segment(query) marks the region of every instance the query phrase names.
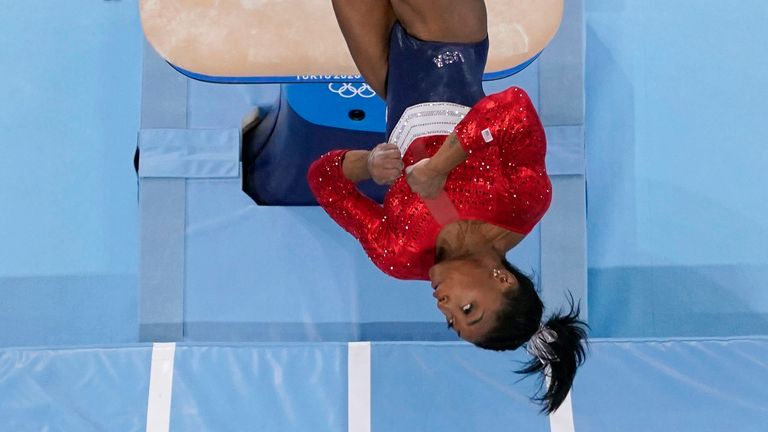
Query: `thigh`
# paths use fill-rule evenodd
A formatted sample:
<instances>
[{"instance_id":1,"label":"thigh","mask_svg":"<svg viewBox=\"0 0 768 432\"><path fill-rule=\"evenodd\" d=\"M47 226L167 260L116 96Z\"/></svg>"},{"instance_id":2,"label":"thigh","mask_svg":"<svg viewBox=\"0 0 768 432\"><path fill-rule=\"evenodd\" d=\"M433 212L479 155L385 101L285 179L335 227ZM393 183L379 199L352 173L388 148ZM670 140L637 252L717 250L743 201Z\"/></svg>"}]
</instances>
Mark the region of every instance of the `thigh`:
<instances>
[{"instance_id":1,"label":"thigh","mask_svg":"<svg viewBox=\"0 0 768 432\"><path fill-rule=\"evenodd\" d=\"M366 81L382 98L386 98L386 80L388 67L389 39L390 32L396 18L389 0L332 0L333 7L341 30L356 66Z\"/></svg>"},{"instance_id":2,"label":"thigh","mask_svg":"<svg viewBox=\"0 0 768 432\"><path fill-rule=\"evenodd\" d=\"M487 36L487 12L484 0L390 0L396 16L409 33L423 40L460 43L480 41Z\"/></svg>"}]
</instances>

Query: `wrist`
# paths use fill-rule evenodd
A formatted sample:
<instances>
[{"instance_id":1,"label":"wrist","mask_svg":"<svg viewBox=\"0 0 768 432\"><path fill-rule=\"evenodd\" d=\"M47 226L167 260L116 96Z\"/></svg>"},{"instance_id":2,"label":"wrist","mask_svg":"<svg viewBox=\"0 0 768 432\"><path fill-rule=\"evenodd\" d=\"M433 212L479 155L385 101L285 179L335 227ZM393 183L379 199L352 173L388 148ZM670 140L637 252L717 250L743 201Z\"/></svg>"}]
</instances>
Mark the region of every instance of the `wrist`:
<instances>
[{"instance_id":1,"label":"wrist","mask_svg":"<svg viewBox=\"0 0 768 432\"><path fill-rule=\"evenodd\" d=\"M347 152L344 158L342 166L344 176L349 180L355 183L366 180L371 178L368 165L368 157L371 152L364 150L352 150Z\"/></svg>"},{"instance_id":2,"label":"wrist","mask_svg":"<svg viewBox=\"0 0 768 432\"><path fill-rule=\"evenodd\" d=\"M367 151L367 153L365 156L365 167L368 178L372 178L373 168L373 161L374 151Z\"/></svg>"},{"instance_id":3,"label":"wrist","mask_svg":"<svg viewBox=\"0 0 768 432\"><path fill-rule=\"evenodd\" d=\"M424 169L430 173L436 176L447 176L451 169L450 167L447 167L438 160L434 158L430 158L424 165Z\"/></svg>"}]
</instances>

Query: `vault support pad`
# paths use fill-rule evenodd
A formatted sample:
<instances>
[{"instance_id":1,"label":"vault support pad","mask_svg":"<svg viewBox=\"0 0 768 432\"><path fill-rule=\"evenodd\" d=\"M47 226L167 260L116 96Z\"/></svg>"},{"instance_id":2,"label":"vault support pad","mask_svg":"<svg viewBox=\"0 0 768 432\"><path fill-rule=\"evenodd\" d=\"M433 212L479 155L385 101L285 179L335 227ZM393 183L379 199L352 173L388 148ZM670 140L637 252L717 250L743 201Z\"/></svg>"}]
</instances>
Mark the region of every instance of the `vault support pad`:
<instances>
[{"instance_id":1,"label":"vault support pad","mask_svg":"<svg viewBox=\"0 0 768 432\"><path fill-rule=\"evenodd\" d=\"M142 129L139 133L139 144L141 151L140 178L239 178L239 152L240 130L235 128L229 129Z\"/></svg>"},{"instance_id":2,"label":"vault support pad","mask_svg":"<svg viewBox=\"0 0 768 432\"><path fill-rule=\"evenodd\" d=\"M585 97L584 92L585 40L584 7L583 0L570 0L565 2L564 17L557 35L539 58L539 74L540 116L546 128L548 143L547 165L553 184L553 201L550 209L541 223L541 296L549 312L554 312L565 307L568 291L572 294L575 301L581 303L581 317L586 320L587 314L586 198L584 132Z\"/></svg>"},{"instance_id":3,"label":"vault support pad","mask_svg":"<svg viewBox=\"0 0 768 432\"><path fill-rule=\"evenodd\" d=\"M186 179L165 179L143 178L140 182L140 198L139 202L140 220L140 301L139 306L140 342L155 341L162 342L183 340L183 312L185 260L184 252L185 248Z\"/></svg>"},{"instance_id":4,"label":"vault support pad","mask_svg":"<svg viewBox=\"0 0 768 432\"><path fill-rule=\"evenodd\" d=\"M239 178L240 129L225 129L144 129L139 132L139 147L141 151L140 169L141 253L141 341L177 341L183 339L185 269L186 249L187 179Z\"/></svg>"},{"instance_id":5,"label":"vault support pad","mask_svg":"<svg viewBox=\"0 0 768 432\"><path fill-rule=\"evenodd\" d=\"M539 89L541 101L540 110L541 119L546 126L583 125L585 109L584 81L585 59L585 31L584 8L583 0L569 0L565 2L564 17L556 36L539 58Z\"/></svg>"},{"instance_id":6,"label":"vault support pad","mask_svg":"<svg viewBox=\"0 0 768 432\"><path fill-rule=\"evenodd\" d=\"M541 296L549 314L565 307L567 299L566 292L570 292L576 302L581 302L581 319L587 319L587 271L586 248L586 199L583 175L560 175L552 177L553 189L553 199L551 207L541 223L541 248L546 253L541 253Z\"/></svg>"},{"instance_id":7,"label":"vault support pad","mask_svg":"<svg viewBox=\"0 0 768 432\"><path fill-rule=\"evenodd\" d=\"M153 178L143 175L139 180L140 241L139 278L139 341L180 341L183 337L183 326L186 194L186 178ZM187 79L179 74L160 57L149 44L145 42L143 70L141 128L185 128L187 124ZM146 175L144 164L145 160L140 162L141 172Z\"/></svg>"}]
</instances>

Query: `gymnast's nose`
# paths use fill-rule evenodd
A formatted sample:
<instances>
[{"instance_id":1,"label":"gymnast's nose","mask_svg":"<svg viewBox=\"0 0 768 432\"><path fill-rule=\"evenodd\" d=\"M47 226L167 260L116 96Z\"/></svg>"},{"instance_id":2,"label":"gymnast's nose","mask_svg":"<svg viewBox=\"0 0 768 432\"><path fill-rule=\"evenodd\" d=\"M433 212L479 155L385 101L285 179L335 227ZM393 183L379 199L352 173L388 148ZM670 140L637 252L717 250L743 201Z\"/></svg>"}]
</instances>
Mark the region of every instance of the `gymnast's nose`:
<instances>
[{"instance_id":1,"label":"gymnast's nose","mask_svg":"<svg viewBox=\"0 0 768 432\"><path fill-rule=\"evenodd\" d=\"M447 302L449 299L447 295L443 293L439 293L436 291L434 292L433 293L433 297L437 299L439 303L443 304Z\"/></svg>"}]
</instances>

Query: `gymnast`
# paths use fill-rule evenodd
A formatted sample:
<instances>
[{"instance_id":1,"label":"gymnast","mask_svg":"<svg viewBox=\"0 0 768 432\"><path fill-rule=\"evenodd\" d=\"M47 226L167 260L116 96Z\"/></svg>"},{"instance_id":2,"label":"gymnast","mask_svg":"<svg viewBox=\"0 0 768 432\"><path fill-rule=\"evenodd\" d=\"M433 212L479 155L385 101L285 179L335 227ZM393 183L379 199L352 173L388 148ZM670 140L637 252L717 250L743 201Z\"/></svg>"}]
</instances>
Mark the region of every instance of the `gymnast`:
<instances>
[{"instance_id":1,"label":"gymnast","mask_svg":"<svg viewBox=\"0 0 768 432\"><path fill-rule=\"evenodd\" d=\"M546 139L542 125L528 95L516 86L488 97L483 93L482 80L488 49L486 6L484 0L332 0L336 16L355 63L368 84L387 101L387 141L370 151L333 150L314 162L307 173L310 186L319 203L334 220L357 239L376 266L394 278L430 280L437 306L458 336L486 350L514 350L524 345L532 358L519 373L548 375L548 386L535 398L549 414L562 403L585 356L586 324L578 318L578 307L571 298L570 311L552 315L542 324L543 306L531 279L507 261L506 253L520 243L541 219L551 203L551 184L545 168ZM390 186L382 206L360 193L354 184L367 179Z\"/></svg>"}]
</instances>

